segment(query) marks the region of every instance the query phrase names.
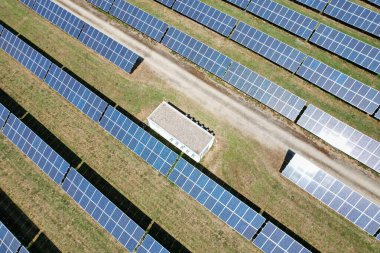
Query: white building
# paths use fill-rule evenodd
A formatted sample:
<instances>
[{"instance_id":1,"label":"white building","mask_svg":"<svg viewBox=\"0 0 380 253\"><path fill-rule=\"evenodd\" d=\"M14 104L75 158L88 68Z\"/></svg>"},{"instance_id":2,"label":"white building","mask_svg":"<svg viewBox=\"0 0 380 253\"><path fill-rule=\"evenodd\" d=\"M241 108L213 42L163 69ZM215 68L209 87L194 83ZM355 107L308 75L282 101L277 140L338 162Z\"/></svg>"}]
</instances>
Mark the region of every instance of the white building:
<instances>
[{"instance_id":1,"label":"white building","mask_svg":"<svg viewBox=\"0 0 380 253\"><path fill-rule=\"evenodd\" d=\"M208 150L212 147L215 137L175 108L166 102L162 102L152 113L148 118L148 122L149 126L164 138L190 157L197 162L199 162Z\"/></svg>"}]
</instances>

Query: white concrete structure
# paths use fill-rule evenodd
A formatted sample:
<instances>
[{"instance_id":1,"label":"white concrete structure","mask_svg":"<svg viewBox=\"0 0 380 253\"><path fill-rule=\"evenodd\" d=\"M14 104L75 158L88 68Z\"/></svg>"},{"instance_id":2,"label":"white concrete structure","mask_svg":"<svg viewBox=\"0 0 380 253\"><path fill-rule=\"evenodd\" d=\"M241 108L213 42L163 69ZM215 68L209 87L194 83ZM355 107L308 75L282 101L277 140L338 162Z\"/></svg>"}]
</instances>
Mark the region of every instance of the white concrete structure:
<instances>
[{"instance_id":1,"label":"white concrete structure","mask_svg":"<svg viewBox=\"0 0 380 253\"><path fill-rule=\"evenodd\" d=\"M175 108L166 102L162 102L152 113L148 118L148 122L149 126L164 138L190 157L197 162L199 162L205 154L213 145L215 137Z\"/></svg>"}]
</instances>

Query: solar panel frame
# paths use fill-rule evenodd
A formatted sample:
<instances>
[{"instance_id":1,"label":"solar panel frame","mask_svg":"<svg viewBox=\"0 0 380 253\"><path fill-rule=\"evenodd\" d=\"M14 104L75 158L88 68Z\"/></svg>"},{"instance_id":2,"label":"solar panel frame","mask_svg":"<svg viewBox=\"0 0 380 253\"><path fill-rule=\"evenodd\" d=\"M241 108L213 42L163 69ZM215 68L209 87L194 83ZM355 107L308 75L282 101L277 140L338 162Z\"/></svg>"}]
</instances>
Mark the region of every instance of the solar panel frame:
<instances>
[{"instance_id":1,"label":"solar panel frame","mask_svg":"<svg viewBox=\"0 0 380 253\"><path fill-rule=\"evenodd\" d=\"M148 233L137 250L136 253L168 253L170 252L166 249L160 244L151 236Z\"/></svg>"},{"instance_id":2,"label":"solar panel frame","mask_svg":"<svg viewBox=\"0 0 380 253\"><path fill-rule=\"evenodd\" d=\"M320 24L310 39L310 42L328 50L343 58L348 60L366 69L375 73L380 74L380 49L356 39L355 38L323 24Z\"/></svg>"},{"instance_id":3,"label":"solar panel frame","mask_svg":"<svg viewBox=\"0 0 380 253\"><path fill-rule=\"evenodd\" d=\"M139 126L126 116L113 107L109 105L100 122L100 126L117 139L137 155L149 164L163 175L166 176L177 159L178 154L173 151L145 130Z\"/></svg>"},{"instance_id":4,"label":"solar panel frame","mask_svg":"<svg viewBox=\"0 0 380 253\"><path fill-rule=\"evenodd\" d=\"M224 0L232 4L245 10L247 7L250 1L251 0Z\"/></svg>"},{"instance_id":5,"label":"solar panel frame","mask_svg":"<svg viewBox=\"0 0 380 253\"><path fill-rule=\"evenodd\" d=\"M270 0L256 0L250 2L247 8L247 11L268 21L304 39L306 39L310 37L319 22L315 20L285 6Z\"/></svg>"},{"instance_id":6,"label":"solar panel frame","mask_svg":"<svg viewBox=\"0 0 380 253\"><path fill-rule=\"evenodd\" d=\"M302 62L305 59L306 55L300 51L272 37L267 34L260 31L240 21L239 23L231 35L231 39L247 48L293 73L295 73Z\"/></svg>"},{"instance_id":7,"label":"solar panel frame","mask_svg":"<svg viewBox=\"0 0 380 253\"><path fill-rule=\"evenodd\" d=\"M5 123L10 113L10 112L4 105L0 103L0 132Z\"/></svg>"},{"instance_id":8,"label":"solar panel frame","mask_svg":"<svg viewBox=\"0 0 380 253\"><path fill-rule=\"evenodd\" d=\"M7 122L3 130L3 134L13 143L29 158L46 174L57 184L59 185L62 181L64 177L70 166L66 161L27 126L13 114L10 114Z\"/></svg>"},{"instance_id":9,"label":"solar panel frame","mask_svg":"<svg viewBox=\"0 0 380 253\"><path fill-rule=\"evenodd\" d=\"M101 9L106 12L109 12L111 7L113 4L115 0L87 0L88 2L97 7Z\"/></svg>"},{"instance_id":10,"label":"solar panel frame","mask_svg":"<svg viewBox=\"0 0 380 253\"><path fill-rule=\"evenodd\" d=\"M373 114L380 104L380 92L372 87L368 86L357 80L352 78L345 74L309 56L305 60L295 74L301 77L324 90L357 108L371 115Z\"/></svg>"},{"instance_id":11,"label":"solar panel frame","mask_svg":"<svg viewBox=\"0 0 380 253\"><path fill-rule=\"evenodd\" d=\"M320 12L322 12L328 4L329 0L296 0L297 2L309 7Z\"/></svg>"},{"instance_id":12,"label":"solar panel frame","mask_svg":"<svg viewBox=\"0 0 380 253\"><path fill-rule=\"evenodd\" d=\"M282 172L282 175L336 212L341 215L354 224L371 235L375 235L380 228L380 206L365 197L341 181L327 173L322 169L318 167L301 156L296 154Z\"/></svg>"},{"instance_id":13,"label":"solar panel frame","mask_svg":"<svg viewBox=\"0 0 380 253\"><path fill-rule=\"evenodd\" d=\"M5 253L13 253L18 252L19 248L21 247L21 243L6 226L0 221L0 252Z\"/></svg>"},{"instance_id":14,"label":"solar panel frame","mask_svg":"<svg viewBox=\"0 0 380 253\"><path fill-rule=\"evenodd\" d=\"M221 78L222 78L225 73L232 62L232 60L228 57L199 41L195 39L183 32L175 28L171 27L168 31L162 41L162 44L199 66L213 74Z\"/></svg>"},{"instance_id":15,"label":"solar panel frame","mask_svg":"<svg viewBox=\"0 0 380 253\"><path fill-rule=\"evenodd\" d=\"M72 104L90 118L98 123L102 115L106 109L108 103L63 70L57 66L58 65L53 64L49 71L45 81L49 86L61 95Z\"/></svg>"},{"instance_id":16,"label":"solar panel frame","mask_svg":"<svg viewBox=\"0 0 380 253\"><path fill-rule=\"evenodd\" d=\"M224 222L237 232L250 241L264 223L265 219L262 215L252 209L221 186L192 165L182 158L181 157L168 177L168 179L176 185Z\"/></svg>"},{"instance_id":17,"label":"solar panel frame","mask_svg":"<svg viewBox=\"0 0 380 253\"><path fill-rule=\"evenodd\" d=\"M236 62L233 62L222 79L241 91L279 113L289 119L293 121L296 119L306 104L306 101L281 87L246 67Z\"/></svg>"},{"instance_id":18,"label":"solar panel frame","mask_svg":"<svg viewBox=\"0 0 380 253\"><path fill-rule=\"evenodd\" d=\"M171 8L176 0L155 0L155 1L160 3L166 6L167 7Z\"/></svg>"},{"instance_id":19,"label":"solar panel frame","mask_svg":"<svg viewBox=\"0 0 380 253\"><path fill-rule=\"evenodd\" d=\"M102 227L108 232L122 245L130 252L134 250L146 232L129 217L124 213L76 170L72 168L67 175L62 185L63 190L77 203L81 206L81 208L85 211Z\"/></svg>"},{"instance_id":20,"label":"solar panel frame","mask_svg":"<svg viewBox=\"0 0 380 253\"><path fill-rule=\"evenodd\" d=\"M25 5L32 9L35 2L35 0L20 0L20 2L21 2Z\"/></svg>"},{"instance_id":21,"label":"solar panel frame","mask_svg":"<svg viewBox=\"0 0 380 253\"><path fill-rule=\"evenodd\" d=\"M320 138L334 147L338 149L377 172L380 173L380 143L346 124L340 121L313 105L309 105L298 121L297 124Z\"/></svg>"},{"instance_id":22,"label":"solar panel frame","mask_svg":"<svg viewBox=\"0 0 380 253\"><path fill-rule=\"evenodd\" d=\"M11 32L5 28L3 28L3 32L1 33L0 40L0 48L4 50L7 54L11 56L34 74L41 79L45 77L52 63L52 62L36 50L23 41Z\"/></svg>"}]
</instances>

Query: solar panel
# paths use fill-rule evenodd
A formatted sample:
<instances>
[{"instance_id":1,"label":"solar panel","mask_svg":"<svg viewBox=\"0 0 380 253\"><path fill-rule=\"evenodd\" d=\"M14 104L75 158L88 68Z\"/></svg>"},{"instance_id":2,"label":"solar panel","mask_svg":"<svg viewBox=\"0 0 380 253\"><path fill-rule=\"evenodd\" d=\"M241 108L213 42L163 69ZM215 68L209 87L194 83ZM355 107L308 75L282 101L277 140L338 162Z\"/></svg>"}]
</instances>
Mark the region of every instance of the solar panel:
<instances>
[{"instance_id":1,"label":"solar panel","mask_svg":"<svg viewBox=\"0 0 380 253\"><path fill-rule=\"evenodd\" d=\"M250 1L251 0L224 0L239 7L245 10L247 7Z\"/></svg>"},{"instance_id":2,"label":"solar panel","mask_svg":"<svg viewBox=\"0 0 380 253\"><path fill-rule=\"evenodd\" d=\"M182 158L177 163L173 170L168 177L170 181L171 181L187 193L229 226L249 240L253 237L265 221L265 218L244 203L200 171Z\"/></svg>"},{"instance_id":3,"label":"solar panel","mask_svg":"<svg viewBox=\"0 0 380 253\"><path fill-rule=\"evenodd\" d=\"M332 209L340 214L360 228L364 230L371 235L374 235L380 228L380 207L373 202L363 196L359 193L327 173L301 156L296 154L282 172L281 174Z\"/></svg>"},{"instance_id":4,"label":"solar panel","mask_svg":"<svg viewBox=\"0 0 380 253\"><path fill-rule=\"evenodd\" d=\"M84 22L74 15L68 11L58 5L52 1L48 0L36 0L33 9L37 13L48 20L52 23L60 28L73 37L78 38L79 35L84 25Z\"/></svg>"},{"instance_id":5,"label":"solar panel","mask_svg":"<svg viewBox=\"0 0 380 253\"><path fill-rule=\"evenodd\" d=\"M311 8L320 11L318 12L322 12L325 8L329 1L330 0L297 0L297 2L302 3L302 4Z\"/></svg>"},{"instance_id":6,"label":"solar panel","mask_svg":"<svg viewBox=\"0 0 380 253\"><path fill-rule=\"evenodd\" d=\"M28 69L37 76L42 79L46 76L48 70L52 63L45 57L27 44L15 35L9 31L5 28L4 28L0 38L0 48L2 49Z\"/></svg>"},{"instance_id":7,"label":"solar panel","mask_svg":"<svg viewBox=\"0 0 380 253\"><path fill-rule=\"evenodd\" d=\"M33 7L35 0L20 0L21 2L30 8L34 8Z\"/></svg>"},{"instance_id":8,"label":"solar panel","mask_svg":"<svg viewBox=\"0 0 380 253\"><path fill-rule=\"evenodd\" d=\"M232 61L230 58L211 48L179 30L175 29L177 28L170 27L162 42L166 46L184 57L194 63L215 75L222 78Z\"/></svg>"},{"instance_id":9,"label":"solar panel","mask_svg":"<svg viewBox=\"0 0 380 253\"><path fill-rule=\"evenodd\" d=\"M370 87L323 63L309 56L308 56L296 73L299 76L305 79L326 91L345 101L355 107L371 115L373 114L380 104L380 92Z\"/></svg>"},{"instance_id":10,"label":"solar panel","mask_svg":"<svg viewBox=\"0 0 380 253\"><path fill-rule=\"evenodd\" d=\"M87 1L101 9L105 11L105 12L109 12L110 9L115 0L87 0Z\"/></svg>"},{"instance_id":11,"label":"solar panel","mask_svg":"<svg viewBox=\"0 0 380 253\"><path fill-rule=\"evenodd\" d=\"M101 226L105 229L122 245L130 252L134 250L144 235L145 231L139 226L106 197L80 174L74 169L70 169L70 170L62 185L63 190L77 203Z\"/></svg>"},{"instance_id":12,"label":"solar panel","mask_svg":"<svg viewBox=\"0 0 380 253\"><path fill-rule=\"evenodd\" d=\"M343 22L353 26L361 30L374 35L378 37L380 36L380 14L376 12L370 10L350 1L342 0L332 0L327 6L324 13L337 19Z\"/></svg>"},{"instance_id":13,"label":"solar panel","mask_svg":"<svg viewBox=\"0 0 380 253\"><path fill-rule=\"evenodd\" d=\"M270 253L274 252L283 253L287 252L294 253L306 253L310 251L303 246L286 233L280 229L275 225L271 221L265 224L263 229L253 241L253 244L263 251L265 253Z\"/></svg>"},{"instance_id":14,"label":"solar panel","mask_svg":"<svg viewBox=\"0 0 380 253\"><path fill-rule=\"evenodd\" d=\"M4 27L0 24L0 36L2 32Z\"/></svg>"},{"instance_id":15,"label":"solar panel","mask_svg":"<svg viewBox=\"0 0 380 253\"><path fill-rule=\"evenodd\" d=\"M369 2L377 6L378 7L380 7L380 0L368 0Z\"/></svg>"},{"instance_id":16,"label":"solar panel","mask_svg":"<svg viewBox=\"0 0 380 253\"><path fill-rule=\"evenodd\" d=\"M373 139L342 122L321 110L313 105L309 105L297 123L299 125L328 143L374 170L380 173L380 143Z\"/></svg>"},{"instance_id":17,"label":"solar panel","mask_svg":"<svg viewBox=\"0 0 380 253\"><path fill-rule=\"evenodd\" d=\"M29 253L29 251L23 246L22 246L19 251L18 253Z\"/></svg>"},{"instance_id":18,"label":"solar panel","mask_svg":"<svg viewBox=\"0 0 380 253\"><path fill-rule=\"evenodd\" d=\"M74 78L54 64L53 64L45 80L46 83L52 88L65 98L72 104L89 117L96 122L99 121L101 116L105 110L108 104L101 98L83 85Z\"/></svg>"},{"instance_id":19,"label":"solar panel","mask_svg":"<svg viewBox=\"0 0 380 253\"><path fill-rule=\"evenodd\" d=\"M170 252L166 249L160 244L152 237L148 234L144 239L142 243L138 248L136 252L137 253L168 253Z\"/></svg>"},{"instance_id":20,"label":"solar panel","mask_svg":"<svg viewBox=\"0 0 380 253\"><path fill-rule=\"evenodd\" d=\"M306 16L285 6L270 0L256 0L251 2L248 6L247 11L268 21L300 37L305 39L309 38L312 33L319 22Z\"/></svg>"},{"instance_id":21,"label":"solar panel","mask_svg":"<svg viewBox=\"0 0 380 253\"><path fill-rule=\"evenodd\" d=\"M21 244L19 241L4 224L0 221L0 252L5 253L14 253L18 252L19 247L20 249Z\"/></svg>"},{"instance_id":22,"label":"solar panel","mask_svg":"<svg viewBox=\"0 0 380 253\"><path fill-rule=\"evenodd\" d=\"M0 103L0 130L4 125L5 123L7 118L8 118L10 112L5 106Z\"/></svg>"},{"instance_id":23,"label":"solar panel","mask_svg":"<svg viewBox=\"0 0 380 253\"><path fill-rule=\"evenodd\" d=\"M60 184L65 174L69 168L69 164L57 153L29 128L15 116L11 114L4 128L3 132L6 137L13 143L29 158L49 176L56 184Z\"/></svg>"},{"instance_id":24,"label":"solar panel","mask_svg":"<svg viewBox=\"0 0 380 253\"><path fill-rule=\"evenodd\" d=\"M154 137L145 130L136 124L127 117L109 105L106 111L100 122L101 127L102 127L113 136L120 141L131 150L154 168L166 176L177 159L178 155L169 148Z\"/></svg>"},{"instance_id":25,"label":"solar panel","mask_svg":"<svg viewBox=\"0 0 380 253\"><path fill-rule=\"evenodd\" d=\"M232 34L231 39L242 45L246 47L252 51L261 55L267 59L273 62L294 73L301 64L306 55L300 51L258 30L242 22L240 22L237 27Z\"/></svg>"},{"instance_id":26,"label":"solar panel","mask_svg":"<svg viewBox=\"0 0 380 253\"><path fill-rule=\"evenodd\" d=\"M379 233L376 238L378 238L376 239L380 241L380 233Z\"/></svg>"},{"instance_id":27,"label":"solar panel","mask_svg":"<svg viewBox=\"0 0 380 253\"><path fill-rule=\"evenodd\" d=\"M291 120L294 121L300 113L304 106L306 105L306 101L286 90L262 76L258 74L246 67L234 61L222 79L246 94L271 108Z\"/></svg>"},{"instance_id":28,"label":"solar panel","mask_svg":"<svg viewBox=\"0 0 380 253\"><path fill-rule=\"evenodd\" d=\"M164 35L168 28L168 24L158 19L146 12L128 3L123 0L115 0L115 1L109 13L127 24L143 33L153 39L159 42L161 41Z\"/></svg>"},{"instance_id":29,"label":"solar panel","mask_svg":"<svg viewBox=\"0 0 380 253\"><path fill-rule=\"evenodd\" d=\"M379 109L374 116L376 118L380 120L380 109Z\"/></svg>"},{"instance_id":30,"label":"solar panel","mask_svg":"<svg viewBox=\"0 0 380 253\"><path fill-rule=\"evenodd\" d=\"M87 46L94 50L101 55L122 69L129 73L131 73L139 58L139 56L135 53L124 46L103 33L91 26L86 23L78 39Z\"/></svg>"},{"instance_id":31,"label":"solar panel","mask_svg":"<svg viewBox=\"0 0 380 253\"><path fill-rule=\"evenodd\" d=\"M175 1L176 0L154 0L170 8L172 7Z\"/></svg>"},{"instance_id":32,"label":"solar panel","mask_svg":"<svg viewBox=\"0 0 380 253\"><path fill-rule=\"evenodd\" d=\"M348 35L323 24L320 24L310 39L311 42L328 50L350 61L355 63L360 66L376 73L380 75L380 49L372 46L354 38Z\"/></svg>"},{"instance_id":33,"label":"solar panel","mask_svg":"<svg viewBox=\"0 0 380 253\"><path fill-rule=\"evenodd\" d=\"M227 37L229 36L237 23L237 19L234 18L206 4L198 0L176 0L173 7L174 10L190 18L223 35Z\"/></svg>"}]
</instances>

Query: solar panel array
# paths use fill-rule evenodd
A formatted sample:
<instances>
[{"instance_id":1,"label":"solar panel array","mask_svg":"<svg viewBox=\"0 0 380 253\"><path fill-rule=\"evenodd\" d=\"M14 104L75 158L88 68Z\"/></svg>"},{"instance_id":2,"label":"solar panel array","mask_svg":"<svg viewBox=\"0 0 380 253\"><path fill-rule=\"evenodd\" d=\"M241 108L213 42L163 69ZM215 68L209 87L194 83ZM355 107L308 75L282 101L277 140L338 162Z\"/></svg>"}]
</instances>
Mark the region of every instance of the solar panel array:
<instances>
[{"instance_id":1,"label":"solar panel array","mask_svg":"<svg viewBox=\"0 0 380 253\"><path fill-rule=\"evenodd\" d=\"M232 61L230 58L224 55L210 47L198 41L190 36L175 28L171 27L165 36L162 42L164 45L201 67L215 75L222 78Z\"/></svg>"},{"instance_id":2,"label":"solar panel array","mask_svg":"<svg viewBox=\"0 0 380 253\"><path fill-rule=\"evenodd\" d=\"M251 0L226 0L226 1L239 7L245 10L247 7L250 1Z\"/></svg>"},{"instance_id":3,"label":"solar panel array","mask_svg":"<svg viewBox=\"0 0 380 253\"><path fill-rule=\"evenodd\" d=\"M322 12L328 4L329 0L295 0L298 2L311 8L320 11L318 12Z\"/></svg>"},{"instance_id":4,"label":"solar panel array","mask_svg":"<svg viewBox=\"0 0 380 253\"><path fill-rule=\"evenodd\" d=\"M28 251L23 247L19 241L5 225L0 221L0 252L5 253L10 253L23 252L27 253Z\"/></svg>"},{"instance_id":5,"label":"solar panel array","mask_svg":"<svg viewBox=\"0 0 380 253\"><path fill-rule=\"evenodd\" d=\"M249 240L254 236L265 221L265 218L244 203L222 187L185 160L181 158L173 169L168 178L175 184L223 221L240 234Z\"/></svg>"},{"instance_id":6,"label":"solar panel array","mask_svg":"<svg viewBox=\"0 0 380 253\"><path fill-rule=\"evenodd\" d=\"M0 48L4 50L7 53L18 61L24 66L37 76L42 79L46 76L48 70L52 63L48 59L31 47L5 28L4 28L0 38Z\"/></svg>"},{"instance_id":7,"label":"solar panel array","mask_svg":"<svg viewBox=\"0 0 380 253\"><path fill-rule=\"evenodd\" d=\"M137 253L169 253L169 251L167 250L152 237L148 234L144 239L142 243L138 248L136 252Z\"/></svg>"},{"instance_id":8,"label":"solar panel array","mask_svg":"<svg viewBox=\"0 0 380 253\"><path fill-rule=\"evenodd\" d=\"M109 12L110 9L115 0L87 0L87 1L101 9L106 12Z\"/></svg>"},{"instance_id":9,"label":"solar panel array","mask_svg":"<svg viewBox=\"0 0 380 253\"><path fill-rule=\"evenodd\" d=\"M8 117L10 112L5 106L0 103L0 131L1 129L4 125Z\"/></svg>"},{"instance_id":10,"label":"solar panel array","mask_svg":"<svg viewBox=\"0 0 380 253\"><path fill-rule=\"evenodd\" d=\"M270 253L274 252L279 253L284 253L288 252L295 253L306 253L310 251L295 240L271 222L265 224L263 229L253 241L253 244L263 251L265 253Z\"/></svg>"},{"instance_id":11,"label":"solar panel array","mask_svg":"<svg viewBox=\"0 0 380 253\"><path fill-rule=\"evenodd\" d=\"M304 39L308 39L319 22L306 16L285 6L270 0L257 0L251 1L248 6L247 11L264 19Z\"/></svg>"},{"instance_id":12,"label":"solar panel array","mask_svg":"<svg viewBox=\"0 0 380 253\"><path fill-rule=\"evenodd\" d=\"M378 37L380 36L380 14L376 12L370 10L350 1L342 0L332 0L328 5L324 11L324 13L361 30L374 35Z\"/></svg>"},{"instance_id":13,"label":"solar panel array","mask_svg":"<svg viewBox=\"0 0 380 253\"><path fill-rule=\"evenodd\" d=\"M161 41L164 35L168 28L168 24L160 20L138 8L128 3L123 0L115 0L115 1L109 13L117 18L122 21L143 33L153 39L159 42Z\"/></svg>"},{"instance_id":14,"label":"solar panel array","mask_svg":"<svg viewBox=\"0 0 380 253\"><path fill-rule=\"evenodd\" d=\"M36 0L33 9L37 13L72 36L77 39L85 23L74 15L50 0Z\"/></svg>"},{"instance_id":15,"label":"solar panel array","mask_svg":"<svg viewBox=\"0 0 380 253\"><path fill-rule=\"evenodd\" d=\"M237 27L232 34L231 39L257 53L263 56L269 60L277 64L294 73L301 64L306 55L300 51L272 37L267 34L260 31L242 22L240 22Z\"/></svg>"},{"instance_id":16,"label":"solar panel array","mask_svg":"<svg viewBox=\"0 0 380 253\"><path fill-rule=\"evenodd\" d=\"M301 156L296 154L282 172L283 177L284 176L332 209L340 214L360 228L364 230L371 235L374 235L380 228L380 207L351 188L327 173Z\"/></svg>"},{"instance_id":17,"label":"solar panel array","mask_svg":"<svg viewBox=\"0 0 380 253\"><path fill-rule=\"evenodd\" d=\"M101 116L105 110L108 104L101 98L63 70L58 67L57 65L53 64L45 80L46 83L52 88L65 98L72 104L89 117L96 122L99 121Z\"/></svg>"},{"instance_id":18,"label":"solar panel array","mask_svg":"<svg viewBox=\"0 0 380 253\"><path fill-rule=\"evenodd\" d=\"M34 4L35 0L20 0L20 1L30 8L32 8Z\"/></svg>"},{"instance_id":19,"label":"solar panel array","mask_svg":"<svg viewBox=\"0 0 380 253\"><path fill-rule=\"evenodd\" d=\"M166 176L177 159L178 155L146 131L117 110L109 105L99 124L109 133L120 141L131 150L154 168Z\"/></svg>"},{"instance_id":20,"label":"solar panel array","mask_svg":"<svg viewBox=\"0 0 380 253\"><path fill-rule=\"evenodd\" d=\"M306 104L306 101L302 99L253 71L238 63L233 62L225 75L224 74L223 80L232 85L236 88L253 98L264 104L291 120L294 121L300 113Z\"/></svg>"},{"instance_id":21,"label":"solar panel array","mask_svg":"<svg viewBox=\"0 0 380 253\"><path fill-rule=\"evenodd\" d=\"M237 19L234 18L206 4L198 0L176 0L173 7L174 10L192 19L221 34L227 37L229 36L237 23Z\"/></svg>"},{"instance_id":22,"label":"solar panel array","mask_svg":"<svg viewBox=\"0 0 380 253\"><path fill-rule=\"evenodd\" d=\"M28 157L50 177L56 184L60 184L63 179L65 174L69 168L69 164L57 153L20 120L16 116L11 114L4 128L3 132L6 137L12 142Z\"/></svg>"},{"instance_id":23,"label":"solar panel array","mask_svg":"<svg viewBox=\"0 0 380 253\"><path fill-rule=\"evenodd\" d=\"M361 66L362 67L374 72L380 75L380 50L375 47L365 43L341 32L323 24L320 24L310 39L311 42L328 50L344 58Z\"/></svg>"},{"instance_id":24,"label":"solar panel array","mask_svg":"<svg viewBox=\"0 0 380 253\"><path fill-rule=\"evenodd\" d=\"M298 121L297 124L319 137L328 143L374 170L380 173L380 143L373 139L342 122L316 107L312 105L309 105Z\"/></svg>"},{"instance_id":25,"label":"solar panel array","mask_svg":"<svg viewBox=\"0 0 380 253\"><path fill-rule=\"evenodd\" d=\"M176 0L154 0L170 8L172 7L175 1Z\"/></svg>"},{"instance_id":26,"label":"solar panel array","mask_svg":"<svg viewBox=\"0 0 380 253\"><path fill-rule=\"evenodd\" d=\"M139 58L139 56L121 44L114 40L109 37L93 27L87 24L86 23L78 39L83 43L107 59L127 72L131 73Z\"/></svg>"}]
</instances>

